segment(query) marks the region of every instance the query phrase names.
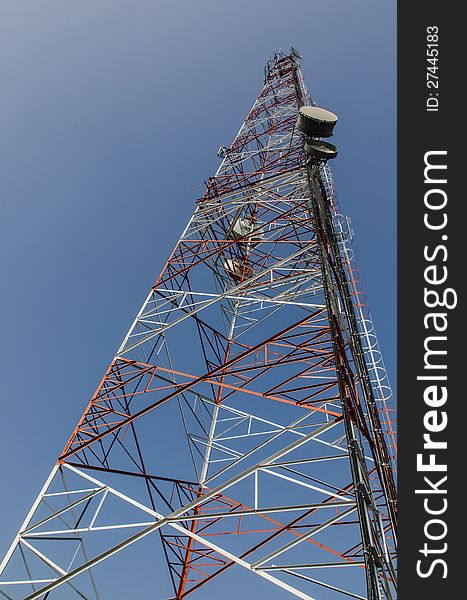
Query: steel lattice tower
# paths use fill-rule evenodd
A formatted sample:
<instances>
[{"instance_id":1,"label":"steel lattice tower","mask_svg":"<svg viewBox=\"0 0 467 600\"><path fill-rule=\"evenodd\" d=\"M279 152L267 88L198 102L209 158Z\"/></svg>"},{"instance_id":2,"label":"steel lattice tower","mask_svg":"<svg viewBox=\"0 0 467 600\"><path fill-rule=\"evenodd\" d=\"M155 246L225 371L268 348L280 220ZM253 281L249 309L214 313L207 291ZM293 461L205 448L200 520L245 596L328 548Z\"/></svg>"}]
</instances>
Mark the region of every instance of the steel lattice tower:
<instances>
[{"instance_id":1,"label":"steel lattice tower","mask_svg":"<svg viewBox=\"0 0 467 600\"><path fill-rule=\"evenodd\" d=\"M396 505L394 481L395 435L392 424L390 390L381 355L355 269L346 219L340 213L328 163L304 150L304 135L296 126L300 106L312 106L294 49L288 55L281 50L267 64L264 86L230 147L220 149L221 163L145 301L1 564L0 593L6 598L99 598L97 583L100 565L151 535L160 541L165 564L154 565L159 578L166 573L176 599L184 598L233 567L242 568L300 598L395 598L395 545Z\"/></svg>"}]
</instances>

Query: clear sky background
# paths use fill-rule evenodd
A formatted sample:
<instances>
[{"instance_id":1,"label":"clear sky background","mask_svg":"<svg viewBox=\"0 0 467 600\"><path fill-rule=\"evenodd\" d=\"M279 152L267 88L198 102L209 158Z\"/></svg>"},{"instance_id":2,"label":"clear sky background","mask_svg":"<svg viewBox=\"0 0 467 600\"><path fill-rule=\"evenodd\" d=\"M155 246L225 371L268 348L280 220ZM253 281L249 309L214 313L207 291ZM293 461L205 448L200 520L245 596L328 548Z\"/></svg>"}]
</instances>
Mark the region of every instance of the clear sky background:
<instances>
[{"instance_id":1,"label":"clear sky background","mask_svg":"<svg viewBox=\"0 0 467 600\"><path fill-rule=\"evenodd\" d=\"M0 4L0 280L1 458L0 555L4 553L171 250L203 191L202 182L214 173L219 163L216 152L220 144L229 145L262 86L264 61L280 47L296 46L303 55L303 70L312 98L341 117L333 139L340 149L339 158L332 164L342 210L353 219L356 257L390 375L395 385L396 287L396 209L395 134L396 61L395 2L367 0L235 0L79 0L2 0ZM216 586L205 588L203 599L215 598ZM269 598L282 598L267 584ZM234 590L223 590L224 598L235 598Z\"/></svg>"}]
</instances>

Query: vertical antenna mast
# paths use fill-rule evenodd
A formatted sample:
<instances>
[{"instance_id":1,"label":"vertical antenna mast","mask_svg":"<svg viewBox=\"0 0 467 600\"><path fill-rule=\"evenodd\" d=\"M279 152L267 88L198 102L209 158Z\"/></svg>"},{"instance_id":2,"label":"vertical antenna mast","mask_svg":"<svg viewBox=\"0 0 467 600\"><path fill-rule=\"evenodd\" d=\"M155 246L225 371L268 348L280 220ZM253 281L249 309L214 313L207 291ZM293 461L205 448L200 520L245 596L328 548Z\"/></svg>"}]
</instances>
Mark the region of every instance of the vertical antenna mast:
<instances>
[{"instance_id":1,"label":"vertical antenna mast","mask_svg":"<svg viewBox=\"0 0 467 600\"><path fill-rule=\"evenodd\" d=\"M347 598L390 600L396 597L395 553L396 505L394 474L395 436L391 421L390 391L371 323L363 303L327 160L337 156L337 148L321 138L331 137L338 117L311 104L299 64L300 54L293 47L288 54L282 50L266 63L264 86L232 144L219 150L222 162L214 177L210 178L190 220L106 372L0 566L0 594L12 599L99 598L99 578L112 576L112 560L118 553L129 557L128 576L145 538L158 543L148 579L154 578L154 598L180 598L208 592L210 582L233 568L244 570L300 599ZM253 596L239 578L237 592ZM138 599L138 581L145 575L138 571L133 594Z\"/></svg>"}]
</instances>

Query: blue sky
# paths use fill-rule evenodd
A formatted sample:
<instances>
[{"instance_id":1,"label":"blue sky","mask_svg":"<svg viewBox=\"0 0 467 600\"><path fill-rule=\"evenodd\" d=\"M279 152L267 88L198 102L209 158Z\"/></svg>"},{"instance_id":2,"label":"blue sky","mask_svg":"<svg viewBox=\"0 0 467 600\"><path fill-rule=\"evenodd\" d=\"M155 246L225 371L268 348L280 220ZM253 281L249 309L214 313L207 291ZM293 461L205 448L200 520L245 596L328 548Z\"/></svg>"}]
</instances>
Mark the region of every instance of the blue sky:
<instances>
[{"instance_id":1,"label":"blue sky","mask_svg":"<svg viewBox=\"0 0 467 600\"><path fill-rule=\"evenodd\" d=\"M218 168L217 148L231 141L261 87L265 60L280 47L296 46L303 55L303 70L312 98L341 117L334 136L341 153L332 166L342 209L353 221L356 256L388 369L395 384L396 251L395 96L395 2L327 0L249 1L83 0L79 2L3 0L0 6L0 157L1 207L0 234L2 409L0 440L3 487L0 516L0 555L4 552L76 422L193 209L193 200L202 194L202 182Z\"/></svg>"}]
</instances>

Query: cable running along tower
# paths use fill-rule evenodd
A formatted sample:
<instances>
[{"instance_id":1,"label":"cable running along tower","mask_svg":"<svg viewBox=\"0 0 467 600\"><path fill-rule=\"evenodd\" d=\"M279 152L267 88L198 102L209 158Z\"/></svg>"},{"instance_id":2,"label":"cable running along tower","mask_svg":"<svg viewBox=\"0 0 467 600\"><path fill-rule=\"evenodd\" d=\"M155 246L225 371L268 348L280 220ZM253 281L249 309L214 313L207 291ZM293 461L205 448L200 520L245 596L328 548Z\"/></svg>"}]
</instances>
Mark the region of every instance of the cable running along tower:
<instances>
[{"instance_id":1,"label":"cable running along tower","mask_svg":"<svg viewBox=\"0 0 467 600\"><path fill-rule=\"evenodd\" d=\"M248 598L258 594L260 582L278 587L279 594L306 599L348 598L386 600L396 598L395 554L396 506L394 476L395 446L390 387L353 262L348 223L339 210L328 161L338 150L322 138L331 136L337 117L310 102L295 49L287 53L281 51L267 63L263 88L230 147L218 150L222 161L181 236L0 565L0 595L11 599L108 598L99 594L99 579L111 571L112 560L136 552L139 544L155 549L148 576L154 578L153 598L209 597L209 585L236 568L239 582L255 586Z\"/></svg>"}]
</instances>

